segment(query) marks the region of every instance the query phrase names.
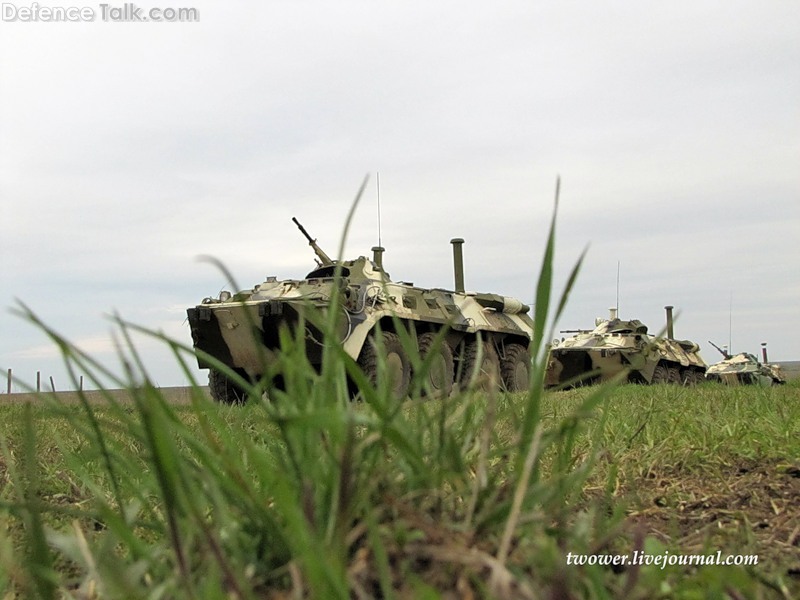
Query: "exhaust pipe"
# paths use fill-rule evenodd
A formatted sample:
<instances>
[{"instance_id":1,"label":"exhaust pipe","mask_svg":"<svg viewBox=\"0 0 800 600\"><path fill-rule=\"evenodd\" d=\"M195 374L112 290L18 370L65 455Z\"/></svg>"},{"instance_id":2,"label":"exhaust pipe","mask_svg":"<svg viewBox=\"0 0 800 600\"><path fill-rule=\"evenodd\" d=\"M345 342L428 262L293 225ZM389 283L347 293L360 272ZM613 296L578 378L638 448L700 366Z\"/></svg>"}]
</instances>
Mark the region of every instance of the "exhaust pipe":
<instances>
[{"instance_id":1,"label":"exhaust pipe","mask_svg":"<svg viewBox=\"0 0 800 600\"><path fill-rule=\"evenodd\" d=\"M383 253L385 250L385 248L380 246L375 246L371 248L373 252L373 262L383 271L383 266L382 259Z\"/></svg>"},{"instance_id":2,"label":"exhaust pipe","mask_svg":"<svg viewBox=\"0 0 800 600\"><path fill-rule=\"evenodd\" d=\"M768 363L767 350L767 345L766 341L761 343L762 349L762 353L763 363Z\"/></svg>"},{"instance_id":3,"label":"exhaust pipe","mask_svg":"<svg viewBox=\"0 0 800 600\"><path fill-rule=\"evenodd\" d=\"M674 333L673 306L669 305L664 307L666 311L667 329L667 339L674 339Z\"/></svg>"},{"instance_id":4,"label":"exhaust pipe","mask_svg":"<svg viewBox=\"0 0 800 600\"><path fill-rule=\"evenodd\" d=\"M450 242L453 246L454 273L455 279L455 291L462 293L465 291L462 247L465 239L459 238L453 238Z\"/></svg>"}]
</instances>

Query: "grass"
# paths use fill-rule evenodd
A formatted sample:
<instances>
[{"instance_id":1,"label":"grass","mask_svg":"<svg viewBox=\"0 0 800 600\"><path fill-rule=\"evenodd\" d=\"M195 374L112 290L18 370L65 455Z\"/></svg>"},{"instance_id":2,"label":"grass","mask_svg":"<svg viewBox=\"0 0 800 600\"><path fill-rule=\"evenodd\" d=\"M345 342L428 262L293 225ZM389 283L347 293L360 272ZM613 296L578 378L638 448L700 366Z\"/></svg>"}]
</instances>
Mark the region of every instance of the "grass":
<instances>
[{"instance_id":1,"label":"grass","mask_svg":"<svg viewBox=\"0 0 800 600\"><path fill-rule=\"evenodd\" d=\"M82 597L168 597L217 596L268 597L303 589L309 596L404 596L467 588L484 597L542 596L558 590L565 597L659 597L689 597L715 589L722 598L731 584L740 597L790 597L797 593L798 541L800 387L793 385L769 389L725 387L710 383L697 389L627 386L615 389L604 406L585 418L567 457L554 446L542 453L536 480L530 482L502 569L495 565L513 503L514 465L507 454L518 433L518 417L526 398L518 394L405 404L395 417L395 432L380 437L370 423L369 405L355 405L349 411L353 437L332 454L333 440L316 436L318 470L305 462L301 476L291 464L278 426L259 403L233 408L204 402L198 406L160 407L159 417L170 423L168 439L178 467L153 469L155 448L147 446L147 424L133 406L91 408L104 432L119 490L115 492L101 448L92 441L83 406L12 405L2 407L3 436L2 491L6 529L0 553L4 586L22 596L69 593ZM655 552L758 554L757 569L725 566L644 571L631 583L631 572L566 566L565 553L627 553L639 547ZM583 408L589 389L545 394L540 408L543 431L558 431ZM437 428L420 425L444 414L449 434L437 442ZM343 473L348 446L353 457L372 458ZM491 570L506 583L490 588ZM492 409L492 431L481 427ZM425 432L416 438L403 427ZM34 583L39 575L53 587Z\"/></svg>"},{"instance_id":2,"label":"grass","mask_svg":"<svg viewBox=\"0 0 800 600\"><path fill-rule=\"evenodd\" d=\"M800 387L728 389L711 383L698 388L610 386L551 393L543 390L548 334L566 302L569 289L551 303L554 218L537 286L530 392L514 395L468 389L447 399L427 400L420 395L425 365L416 360L412 399L394 401L384 377L374 387L338 345L328 344L319 373L306 362L303 336L284 330L279 364L286 390L264 397L260 386L240 381L255 399L243 406L213 405L201 384L192 385L185 404L175 405L153 384L130 336L141 329L118 318L122 377L81 352L23 307L19 312L52 338L72 375L83 372L93 384L110 379L131 398L125 403L113 392L78 393L76 403L63 403L44 393L36 404L0 406L0 582L6 598L436 598L440 597L519 598L789 598L800 593L798 582L798 503ZM760 554L757 567L718 566L622 567L567 565L569 554L715 552ZM187 377L193 377L193 349L153 332L145 332L168 345ZM315 321L323 331L334 331L333 317ZM348 381L357 388L360 400L351 403Z\"/></svg>"}]
</instances>

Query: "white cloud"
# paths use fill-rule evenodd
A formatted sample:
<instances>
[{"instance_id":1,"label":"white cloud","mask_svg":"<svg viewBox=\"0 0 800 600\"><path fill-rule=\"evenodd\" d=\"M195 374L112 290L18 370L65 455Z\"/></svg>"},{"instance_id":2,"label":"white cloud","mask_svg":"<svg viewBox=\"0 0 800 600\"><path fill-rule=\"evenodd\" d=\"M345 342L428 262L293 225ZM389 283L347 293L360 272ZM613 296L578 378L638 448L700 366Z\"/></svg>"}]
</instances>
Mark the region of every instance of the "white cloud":
<instances>
[{"instance_id":1,"label":"white cloud","mask_svg":"<svg viewBox=\"0 0 800 600\"><path fill-rule=\"evenodd\" d=\"M616 263L621 260L626 303L638 316L660 324L664 303L685 304L681 329L699 341L727 322L726 296L732 291L748 312L746 338L769 337L773 358L798 359L800 346L785 332L799 325L791 290L800 273L790 260L799 231L800 113L800 8L793 2L659 5L512 2L502 5L336 3L199 3L199 24L82 24L0 23L0 234L5 306L19 296L73 339L101 339L110 311L183 336L181 310L226 286L223 276L194 257L211 253L229 266L243 288L269 275L299 277L312 265L310 251L289 219L296 215L327 249L335 252L347 209L364 173L381 171L382 238L391 274L429 286L451 285L449 238L466 237L467 286L531 298L549 219L556 173L563 176L558 253L562 272L589 241L592 247L564 326L586 326L613 301ZM366 254L377 239L374 174L351 230L346 254ZM5 313L0 318L0 363L17 363L23 348L37 349L38 338Z\"/></svg>"}]
</instances>

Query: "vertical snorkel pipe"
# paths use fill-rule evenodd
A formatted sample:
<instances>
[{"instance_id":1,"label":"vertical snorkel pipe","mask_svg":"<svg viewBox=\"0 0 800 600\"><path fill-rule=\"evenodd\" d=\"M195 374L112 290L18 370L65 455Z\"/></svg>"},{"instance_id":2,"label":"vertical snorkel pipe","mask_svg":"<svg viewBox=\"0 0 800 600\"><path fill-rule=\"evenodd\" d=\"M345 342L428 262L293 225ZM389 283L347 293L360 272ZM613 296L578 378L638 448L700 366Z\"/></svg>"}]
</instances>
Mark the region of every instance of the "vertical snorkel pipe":
<instances>
[{"instance_id":1,"label":"vertical snorkel pipe","mask_svg":"<svg viewBox=\"0 0 800 600\"><path fill-rule=\"evenodd\" d=\"M373 256L373 262L377 265L380 270L383 270L383 264L382 259L385 248L381 246L372 246Z\"/></svg>"},{"instance_id":2,"label":"vertical snorkel pipe","mask_svg":"<svg viewBox=\"0 0 800 600\"><path fill-rule=\"evenodd\" d=\"M464 239L460 238L453 238L450 242L453 246L454 273L455 281L455 291L461 293L465 292L463 261L463 250L462 250Z\"/></svg>"},{"instance_id":3,"label":"vertical snorkel pipe","mask_svg":"<svg viewBox=\"0 0 800 600\"><path fill-rule=\"evenodd\" d=\"M669 305L665 307L666 312L667 338L670 339L674 339L674 331L673 306Z\"/></svg>"}]
</instances>

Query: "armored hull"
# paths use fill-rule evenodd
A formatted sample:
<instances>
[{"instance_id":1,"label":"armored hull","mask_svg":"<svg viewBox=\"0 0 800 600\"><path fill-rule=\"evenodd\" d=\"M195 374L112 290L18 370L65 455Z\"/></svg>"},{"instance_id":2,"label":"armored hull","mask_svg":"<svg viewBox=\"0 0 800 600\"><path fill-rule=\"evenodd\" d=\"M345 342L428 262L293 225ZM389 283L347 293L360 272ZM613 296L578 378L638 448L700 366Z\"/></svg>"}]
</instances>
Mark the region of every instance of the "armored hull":
<instances>
[{"instance_id":1,"label":"armored hull","mask_svg":"<svg viewBox=\"0 0 800 600\"><path fill-rule=\"evenodd\" d=\"M368 378L377 383L379 361L385 360L394 394L400 398L407 394L412 369L408 345L401 344L397 329L402 326L413 343L413 351L424 359L431 351L435 354L425 387L429 394L448 395L455 385L469 380L476 372L501 383L509 390L527 389L530 364L528 349L533 325L526 305L513 298L499 295L417 287L412 284L392 281L382 267L382 255L377 254L373 260L363 257L347 261L332 261L309 239L323 264L301 279L279 280L272 276L252 289L232 294L224 292L217 298L206 298L201 304L188 309L188 318L200 368L210 368L209 380L212 396L223 402L241 401L244 394L203 357L209 355L252 382L275 375L271 371L281 350L279 330L284 327L293 332L303 326L307 359L315 368L321 365L325 343L336 343L361 366ZM324 338L321 323L326 322L332 310L336 310L334 339ZM435 339L442 329L443 344Z\"/></svg>"},{"instance_id":2,"label":"armored hull","mask_svg":"<svg viewBox=\"0 0 800 600\"><path fill-rule=\"evenodd\" d=\"M706 373L706 378L712 381L718 381L730 385L755 385L768 386L786 383L785 375L779 366L759 362L754 355L747 353L739 353L709 367Z\"/></svg>"},{"instance_id":3,"label":"armored hull","mask_svg":"<svg viewBox=\"0 0 800 600\"><path fill-rule=\"evenodd\" d=\"M673 339L671 335L672 329L671 307L668 307L668 338L660 338L648 334L648 328L638 320L624 320L617 318L614 308L609 319L597 319L595 329L578 331L576 335L554 344L550 351L546 381L547 386L566 386L585 385L609 380L625 372L628 381L647 384L668 383L692 385L702 381L707 366L700 355L698 345L690 341Z\"/></svg>"}]
</instances>

